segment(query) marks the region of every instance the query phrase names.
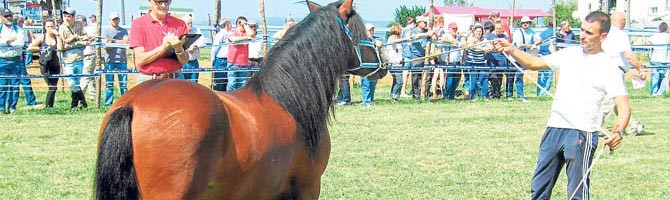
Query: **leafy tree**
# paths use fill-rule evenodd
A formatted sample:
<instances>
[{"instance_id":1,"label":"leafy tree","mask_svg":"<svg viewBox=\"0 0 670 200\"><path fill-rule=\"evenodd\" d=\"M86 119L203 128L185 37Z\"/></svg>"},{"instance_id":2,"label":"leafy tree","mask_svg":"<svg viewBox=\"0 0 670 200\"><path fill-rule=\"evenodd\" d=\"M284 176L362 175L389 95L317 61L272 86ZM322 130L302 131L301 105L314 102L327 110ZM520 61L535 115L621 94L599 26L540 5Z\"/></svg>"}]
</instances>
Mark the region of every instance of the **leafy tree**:
<instances>
[{"instance_id":1,"label":"leafy tree","mask_svg":"<svg viewBox=\"0 0 670 200\"><path fill-rule=\"evenodd\" d=\"M468 0L444 0L444 4L448 6L472 6L474 5L473 2L469 2Z\"/></svg>"},{"instance_id":2,"label":"leafy tree","mask_svg":"<svg viewBox=\"0 0 670 200\"><path fill-rule=\"evenodd\" d=\"M572 27L581 27L581 20L577 19L573 19L572 14L576 9L577 11L577 0L561 0L556 2L556 11L557 23L559 24L564 20L568 20L570 23Z\"/></svg>"},{"instance_id":3,"label":"leafy tree","mask_svg":"<svg viewBox=\"0 0 670 200\"><path fill-rule=\"evenodd\" d=\"M406 26L407 22L407 18L410 17L416 18L418 16L426 12L426 8L421 6L414 6L410 8L404 5L403 5L398 8L396 8L394 13L395 17L395 20L389 24L389 28L393 23L399 23L402 27Z\"/></svg>"}]
</instances>

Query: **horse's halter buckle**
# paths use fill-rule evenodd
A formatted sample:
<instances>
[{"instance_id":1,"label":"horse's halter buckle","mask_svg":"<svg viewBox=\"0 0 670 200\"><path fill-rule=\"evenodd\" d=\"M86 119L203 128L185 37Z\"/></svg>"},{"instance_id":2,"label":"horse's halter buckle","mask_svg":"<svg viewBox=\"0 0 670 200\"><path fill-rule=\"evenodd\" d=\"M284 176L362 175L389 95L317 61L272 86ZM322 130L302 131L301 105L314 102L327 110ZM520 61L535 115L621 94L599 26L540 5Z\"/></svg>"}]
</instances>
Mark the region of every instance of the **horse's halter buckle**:
<instances>
[{"instance_id":1,"label":"horse's halter buckle","mask_svg":"<svg viewBox=\"0 0 670 200\"><path fill-rule=\"evenodd\" d=\"M357 44L353 46L358 60L360 65L356 68L351 69L347 69L347 71L352 72L363 69L373 69L375 70L364 76L366 78L378 72L379 70L384 68L379 50L375 45L372 40L367 40L361 39ZM374 49L378 60L378 62L363 62L361 58L361 46L366 46ZM345 33L349 39L353 42L353 37L351 32L345 24L341 18L337 18L338 23Z\"/></svg>"}]
</instances>

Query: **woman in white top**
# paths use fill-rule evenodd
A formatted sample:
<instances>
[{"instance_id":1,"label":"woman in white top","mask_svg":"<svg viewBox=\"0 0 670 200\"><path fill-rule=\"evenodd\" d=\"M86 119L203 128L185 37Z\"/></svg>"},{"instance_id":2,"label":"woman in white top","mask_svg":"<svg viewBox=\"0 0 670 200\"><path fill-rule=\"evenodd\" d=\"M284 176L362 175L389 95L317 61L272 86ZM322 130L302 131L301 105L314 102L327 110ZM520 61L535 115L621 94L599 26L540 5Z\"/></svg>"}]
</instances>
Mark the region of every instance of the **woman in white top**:
<instances>
[{"instance_id":1,"label":"woman in white top","mask_svg":"<svg viewBox=\"0 0 670 200\"><path fill-rule=\"evenodd\" d=\"M388 45L385 49L389 64L390 62L394 68L400 66L400 63L402 59L402 47L400 44ZM397 102L397 100L400 96L401 92L401 88L403 87L403 72L394 72L396 73L391 73L393 78L393 82L391 90L391 102ZM402 29L399 24L394 24L390 30L390 35L387 39L387 43L392 44L401 41L402 39L400 36Z\"/></svg>"}]
</instances>

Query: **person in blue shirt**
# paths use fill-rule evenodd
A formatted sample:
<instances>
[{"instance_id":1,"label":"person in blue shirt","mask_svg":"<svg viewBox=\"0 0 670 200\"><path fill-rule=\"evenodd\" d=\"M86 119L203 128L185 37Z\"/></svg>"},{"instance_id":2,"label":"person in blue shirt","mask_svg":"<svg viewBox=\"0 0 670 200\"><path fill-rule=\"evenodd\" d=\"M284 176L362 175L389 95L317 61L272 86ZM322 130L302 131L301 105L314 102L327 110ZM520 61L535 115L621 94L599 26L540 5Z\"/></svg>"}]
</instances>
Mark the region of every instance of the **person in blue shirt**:
<instances>
[{"instance_id":1,"label":"person in blue shirt","mask_svg":"<svg viewBox=\"0 0 670 200\"><path fill-rule=\"evenodd\" d=\"M362 76L361 77L361 81L362 101L362 105L367 108L372 107L372 104L374 100L374 94L377 82L377 80L370 80ZM367 23L366 22L365 27L368 35L368 39L373 41L378 48L381 48L382 44L382 42L380 38L374 35L375 26L373 24Z\"/></svg>"},{"instance_id":2,"label":"person in blue shirt","mask_svg":"<svg viewBox=\"0 0 670 200\"><path fill-rule=\"evenodd\" d=\"M559 43L576 44L580 42L576 40L576 36L575 35L571 29L571 25L569 21L568 20L564 20L559 24L560 30L556 33L557 38L556 42Z\"/></svg>"},{"instance_id":3,"label":"person in blue shirt","mask_svg":"<svg viewBox=\"0 0 670 200\"><path fill-rule=\"evenodd\" d=\"M405 45L404 50L404 54L408 59L420 58L425 56L425 48L428 41L429 36L433 35L433 32L428 30L427 24L428 22L428 18L419 16L416 20L418 26L405 32L406 37L414 40L414 42ZM412 76L412 97L415 99L420 99L421 97L420 85L421 81L421 73L414 73ZM425 66L423 60L418 60L410 63L412 68L421 68ZM427 85L425 86L428 88L431 86Z\"/></svg>"},{"instance_id":4,"label":"person in blue shirt","mask_svg":"<svg viewBox=\"0 0 670 200\"><path fill-rule=\"evenodd\" d=\"M545 89L543 90L538 87L536 92L538 97L544 97L548 95L545 91L551 90L551 88L553 81L553 70L549 68L546 69L538 70L538 74L537 81L539 86ZM554 51L553 48L552 42L542 42L539 47L539 54L542 56L550 55ZM549 22L546 30L540 33L540 37L542 41L548 41L549 38L553 37L554 33L553 23Z\"/></svg>"},{"instance_id":5,"label":"person in blue shirt","mask_svg":"<svg viewBox=\"0 0 670 200\"><path fill-rule=\"evenodd\" d=\"M502 80L502 74L506 71L504 70L507 66L507 60L503 54L499 52L492 52L487 59L487 63L493 68L489 79L492 85L491 98L500 99L502 96L501 92ZM494 31L488 35L486 39L492 41L499 38L508 41L510 40L504 31L503 26L500 22L494 22Z\"/></svg>"}]
</instances>

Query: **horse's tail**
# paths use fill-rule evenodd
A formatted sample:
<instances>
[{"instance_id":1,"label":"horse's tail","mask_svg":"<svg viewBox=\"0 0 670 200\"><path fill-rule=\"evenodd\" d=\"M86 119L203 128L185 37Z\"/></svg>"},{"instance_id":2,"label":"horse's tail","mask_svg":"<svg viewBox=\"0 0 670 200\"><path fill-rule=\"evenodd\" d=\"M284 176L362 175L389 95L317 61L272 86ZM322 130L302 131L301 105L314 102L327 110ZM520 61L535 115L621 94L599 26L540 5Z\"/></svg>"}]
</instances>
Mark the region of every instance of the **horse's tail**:
<instances>
[{"instance_id":1,"label":"horse's tail","mask_svg":"<svg viewBox=\"0 0 670 200\"><path fill-rule=\"evenodd\" d=\"M98 148L98 156L95 182L96 200L117 199L139 199L139 192L137 187L135 170L134 167L131 130L133 111L131 107L124 106L114 111L110 114L101 137Z\"/></svg>"}]
</instances>

